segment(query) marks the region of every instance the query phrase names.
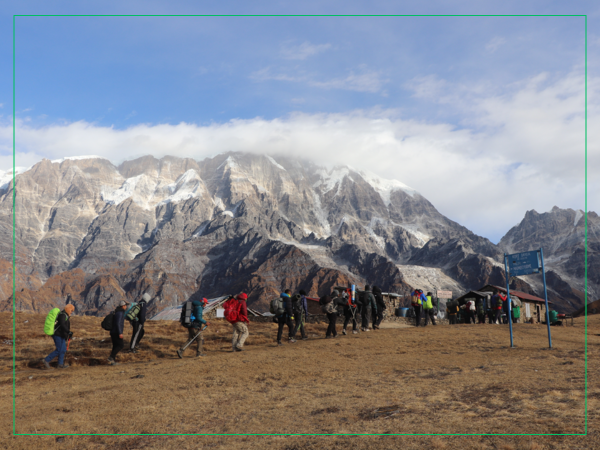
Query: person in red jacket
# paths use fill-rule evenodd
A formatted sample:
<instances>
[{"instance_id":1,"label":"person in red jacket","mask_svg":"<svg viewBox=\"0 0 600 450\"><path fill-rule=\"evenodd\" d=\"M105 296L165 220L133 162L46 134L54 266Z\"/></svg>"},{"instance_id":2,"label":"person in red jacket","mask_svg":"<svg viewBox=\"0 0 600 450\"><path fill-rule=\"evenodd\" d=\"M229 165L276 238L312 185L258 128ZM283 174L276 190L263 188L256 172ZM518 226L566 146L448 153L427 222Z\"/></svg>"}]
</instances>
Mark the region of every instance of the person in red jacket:
<instances>
[{"instance_id":1,"label":"person in red jacket","mask_svg":"<svg viewBox=\"0 0 600 450\"><path fill-rule=\"evenodd\" d=\"M248 328L247 324L249 324L246 301L247 299L247 294L241 292L236 298L240 304L240 307L237 321L233 322L232 325L234 329L233 333L232 344L232 349L234 352L239 351L243 351L243 345L249 334Z\"/></svg>"}]
</instances>

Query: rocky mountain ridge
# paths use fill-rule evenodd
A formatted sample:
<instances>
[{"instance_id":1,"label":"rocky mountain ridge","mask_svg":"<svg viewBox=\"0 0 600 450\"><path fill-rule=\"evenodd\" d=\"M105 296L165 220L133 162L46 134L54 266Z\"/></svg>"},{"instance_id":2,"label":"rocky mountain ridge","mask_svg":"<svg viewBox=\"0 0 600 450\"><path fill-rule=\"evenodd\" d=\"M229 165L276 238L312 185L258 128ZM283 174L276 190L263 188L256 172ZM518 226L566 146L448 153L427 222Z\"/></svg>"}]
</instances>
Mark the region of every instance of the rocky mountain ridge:
<instances>
[{"instance_id":1,"label":"rocky mountain ridge","mask_svg":"<svg viewBox=\"0 0 600 450\"><path fill-rule=\"evenodd\" d=\"M300 159L230 152L200 161L186 158L146 156L117 166L99 157L43 161L17 175L15 208L17 216L16 241L18 280L16 303L22 309L41 310L49 303L61 305L69 292L82 313L99 314L109 310L120 297L133 299L148 291L153 297L151 308L155 312L196 295L211 296L244 290L250 294L250 304L266 310L269 298L284 288L304 289L317 296L336 283L372 283L394 292L409 293L423 273L422 287L429 289L425 280L435 280L437 289L471 289L488 282L503 284L502 249L440 214L435 207L415 190L398 181L382 179L373 174L348 167L325 168ZM10 182L0 187L0 259L12 260L11 210L14 185ZM520 244L512 238L506 248ZM557 287L563 275L557 271ZM521 234L532 235L528 228Z\"/></svg>"}]
</instances>

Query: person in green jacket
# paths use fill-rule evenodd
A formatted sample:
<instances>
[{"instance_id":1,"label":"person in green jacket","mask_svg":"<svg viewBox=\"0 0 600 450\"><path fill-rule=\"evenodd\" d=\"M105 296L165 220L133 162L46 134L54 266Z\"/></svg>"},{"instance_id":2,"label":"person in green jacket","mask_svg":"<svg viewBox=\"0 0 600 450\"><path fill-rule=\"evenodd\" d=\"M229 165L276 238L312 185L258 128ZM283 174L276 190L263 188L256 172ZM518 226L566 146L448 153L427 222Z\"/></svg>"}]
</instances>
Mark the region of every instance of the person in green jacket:
<instances>
[{"instance_id":1,"label":"person in green jacket","mask_svg":"<svg viewBox=\"0 0 600 450\"><path fill-rule=\"evenodd\" d=\"M512 309L512 317L513 323L518 323L520 318L520 306L514 305L513 305L511 309Z\"/></svg>"},{"instance_id":2,"label":"person in green jacket","mask_svg":"<svg viewBox=\"0 0 600 450\"><path fill-rule=\"evenodd\" d=\"M431 292L428 292L426 296L427 300L423 302L423 310L425 317L425 322L424 326L428 325L429 320L431 320L432 324L436 326L433 304L433 296Z\"/></svg>"}]
</instances>

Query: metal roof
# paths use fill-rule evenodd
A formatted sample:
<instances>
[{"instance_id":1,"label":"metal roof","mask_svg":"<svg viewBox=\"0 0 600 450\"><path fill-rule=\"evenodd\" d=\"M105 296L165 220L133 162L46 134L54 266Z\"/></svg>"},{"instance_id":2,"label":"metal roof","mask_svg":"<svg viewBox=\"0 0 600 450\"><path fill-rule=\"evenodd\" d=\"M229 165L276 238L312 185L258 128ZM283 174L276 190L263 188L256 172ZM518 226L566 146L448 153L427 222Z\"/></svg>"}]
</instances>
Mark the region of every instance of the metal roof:
<instances>
[{"instance_id":1,"label":"metal roof","mask_svg":"<svg viewBox=\"0 0 600 450\"><path fill-rule=\"evenodd\" d=\"M545 300L541 298L522 292L510 289L511 296L513 295L521 299L522 301L537 302L545 303ZM502 292L506 293L506 289L498 286L490 285L486 285L479 290L483 290L488 288L497 289ZM549 305L554 302L548 301Z\"/></svg>"}]
</instances>

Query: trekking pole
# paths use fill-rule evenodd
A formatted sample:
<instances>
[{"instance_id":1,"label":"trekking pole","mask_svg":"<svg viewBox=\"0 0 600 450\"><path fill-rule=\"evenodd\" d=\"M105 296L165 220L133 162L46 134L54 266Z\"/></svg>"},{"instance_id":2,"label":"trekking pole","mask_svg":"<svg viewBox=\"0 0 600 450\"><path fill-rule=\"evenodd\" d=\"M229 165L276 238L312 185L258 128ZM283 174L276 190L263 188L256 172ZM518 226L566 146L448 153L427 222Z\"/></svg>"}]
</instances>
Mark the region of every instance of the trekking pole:
<instances>
[{"instance_id":1,"label":"trekking pole","mask_svg":"<svg viewBox=\"0 0 600 450\"><path fill-rule=\"evenodd\" d=\"M208 325L205 325L189 342L181 349L182 352L200 335L200 333L206 329Z\"/></svg>"}]
</instances>

